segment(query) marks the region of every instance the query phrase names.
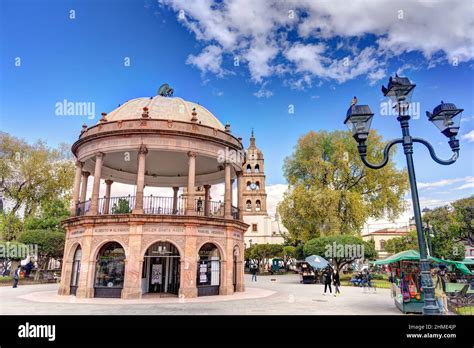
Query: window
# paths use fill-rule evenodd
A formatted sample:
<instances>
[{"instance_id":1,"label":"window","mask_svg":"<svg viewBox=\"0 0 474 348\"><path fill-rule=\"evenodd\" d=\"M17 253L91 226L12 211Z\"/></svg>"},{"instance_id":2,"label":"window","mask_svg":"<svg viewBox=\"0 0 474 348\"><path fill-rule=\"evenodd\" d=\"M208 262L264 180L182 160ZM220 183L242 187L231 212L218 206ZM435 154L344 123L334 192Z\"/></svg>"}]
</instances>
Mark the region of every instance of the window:
<instances>
[{"instance_id":1,"label":"window","mask_svg":"<svg viewBox=\"0 0 474 348\"><path fill-rule=\"evenodd\" d=\"M215 245L211 243L205 243L199 251L199 255L197 286L207 285L214 286L219 286L220 282L220 255L219 251Z\"/></svg>"},{"instance_id":2,"label":"window","mask_svg":"<svg viewBox=\"0 0 474 348\"><path fill-rule=\"evenodd\" d=\"M258 180L255 185L256 186L256 190L259 190L260 188L260 184Z\"/></svg>"},{"instance_id":3,"label":"window","mask_svg":"<svg viewBox=\"0 0 474 348\"><path fill-rule=\"evenodd\" d=\"M251 183L249 180L246 185L246 188L249 192L251 189Z\"/></svg>"},{"instance_id":4,"label":"window","mask_svg":"<svg viewBox=\"0 0 474 348\"><path fill-rule=\"evenodd\" d=\"M96 265L96 270L95 287L110 288L122 288L124 280L125 254L123 247L118 242L110 242L103 246L98 255Z\"/></svg>"},{"instance_id":5,"label":"window","mask_svg":"<svg viewBox=\"0 0 474 348\"><path fill-rule=\"evenodd\" d=\"M380 250L383 251L385 250L385 240L380 240Z\"/></svg>"},{"instance_id":6,"label":"window","mask_svg":"<svg viewBox=\"0 0 474 348\"><path fill-rule=\"evenodd\" d=\"M256 203L256 211L260 211L261 209L261 204L260 200L257 200Z\"/></svg>"},{"instance_id":7,"label":"window","mask_svg":"<svg viewBox=\"0 0 474 348\"><path fill-rule=\"evenodd\" d=\"M246 168L246 172L249 173L251 173L251 166L249 163Z\"/></svg>"},{"instance_id":8,"label":"window","mask_svg":"<svg viewBox=\"0 0 474 348\"><path fill-rule=\"evenodd\" d=\"M246 211L251 211L252 209L252 204L250 200L247 200L246 203Z\"/></svg>"},{"instance_id":9,"label":"window","mask_svg":"<svg viewBox=\"0 0 474 348\"><path fill-rule=\"evenodd\" d=\"M252 223L252 232L257 232L258 230L258 225L254 223L253 225Z\"/></svg>"},{"instance_id":10,"label":"window","mask_svg":"<svg viewBox=\"0 0 474 348\"><path fill-rule=\"evenodd\" d=\"M255 167L254 171L255 169L255 173L259 173L260 171L259 164L256 164Z\"/></svg>"}]
</instances>

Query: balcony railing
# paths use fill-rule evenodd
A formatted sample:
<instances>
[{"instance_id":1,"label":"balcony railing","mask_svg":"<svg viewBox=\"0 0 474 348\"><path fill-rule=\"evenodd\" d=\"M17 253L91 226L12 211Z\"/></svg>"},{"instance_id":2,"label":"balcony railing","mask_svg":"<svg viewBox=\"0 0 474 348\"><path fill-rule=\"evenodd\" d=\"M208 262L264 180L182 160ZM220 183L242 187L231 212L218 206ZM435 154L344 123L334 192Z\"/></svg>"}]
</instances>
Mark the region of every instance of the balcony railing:
<instances>
[{"instance_id":1,"label":"balcony railing","mask_svg":"<svg viewBox=\"0 0 474 348\"><path fill-rule=\"evenodd\" d=\"M174 197L164 197L151 195L143 197L143 210L144 214L153 215L186 215L186 197L181 197L177 198L175 206ZM119 197L99 198L98 203L98 215L119 214L130 214L134 208L136 197L131 195ZM224 202L208 201L208 210L207 215L205 201L202 199L196 199L194 208L198 216L220 217L224 218ZM76 216L80 216L85 215L89 212L91 204L91 200L83 202L76 203ZM231 212L233 219L238 220L240 216L238 207L232 206Z\"/></svg>"}]
</instances>

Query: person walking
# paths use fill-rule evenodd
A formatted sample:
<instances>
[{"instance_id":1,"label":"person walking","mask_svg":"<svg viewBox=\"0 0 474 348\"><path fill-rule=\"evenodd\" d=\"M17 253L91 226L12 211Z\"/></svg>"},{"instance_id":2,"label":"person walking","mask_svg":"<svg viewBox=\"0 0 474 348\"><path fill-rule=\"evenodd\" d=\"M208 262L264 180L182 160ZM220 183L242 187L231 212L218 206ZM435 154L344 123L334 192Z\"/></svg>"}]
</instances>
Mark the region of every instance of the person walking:
<instances>
[{"instance_id":1,"label":"person walking","mask_svg":"<svg viewBox=\"0 0 474 348\"><path fill-rule=\"evenodd\" d=\"M250 268L250 269L252 276L251 281L253 281L257 282L257 272L258 268L257 265L253 264L252 264Z\"/></svg>"},{"instance_id":2,"label":"person walking","mask_svg":"<svg viewBox=\"0 0 474 348\"><path fill-rule=\"evenodd\" d=\"M331 282L332 280L332 273L330 268L328 267L324 275L325 275L324 283L325 283L324 291L323 295L325 296L326 294L327 288L329 288L329 292L332 294Z\"/></svg>"},{"instance_id":3,"label":"person walking","mask_svg":"<svg viewBox=\"0 0 474 348\"><path fill-rule=\"evenodd\" d=\"M441 314L443 314L447 313L447 307L445 307L445 299L442 297L446 297L443 284L444 281L436 268L431 269L432 280L433 284L435 293L435 298L438 304ZM447 298L446 301L447 303Z\"/></svg>"},{"instance_id":4,"label":"person walking","mask_svg":"<svg viewBox=\"0 0 474 348\"><path fill-rule=\"evenodd\" d=\"M335 290L334 297L338 296L336 295L338 294L340 295L341 293L339 288L340 286L340 278L339 273L335 268L334 270L333 279L333 283L335 287Z\"/></svg>"},{"instance_id":5,"label":"person walking","mask_svg":"<svg viewBox=\"0 0 474 348\"><path fill-rule=\"evenodd\" d=\"M20 266L19 264L13 275L13 288L17 288L20 277L21 268L21 264Z\"/></svg>"}]
</instances>

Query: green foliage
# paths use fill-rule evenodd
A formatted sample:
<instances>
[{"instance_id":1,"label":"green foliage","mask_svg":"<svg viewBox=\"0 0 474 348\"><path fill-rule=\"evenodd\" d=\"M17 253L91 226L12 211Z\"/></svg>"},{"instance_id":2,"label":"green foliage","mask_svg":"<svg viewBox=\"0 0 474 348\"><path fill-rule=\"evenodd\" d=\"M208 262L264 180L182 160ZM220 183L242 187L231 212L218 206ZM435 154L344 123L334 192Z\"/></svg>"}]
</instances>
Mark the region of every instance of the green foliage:
<instances>
[{"instance_id":1,"label":"green foliage","mask_svg":"<svg viewBox=\"0 0 474 348\"><path fill-rule=\"evenodd\" d=\"M268 263L268 260L273 258L282 257L283 251L283 246L279 244L270 244L254 244L250 247L245 250L245 260L252 260L257 263L262 272L264 266Z\"/></svg>"},{"instance_id":2,"label":"green foliage","mask_svg":"<svg viewBox=\"0 0 474 348\"><path fill-rule=\"evenodd\" d=\"M385 251L390 252L388 253L394 254L403 251L412 249L419 251L417 236L417 231L411 231L410 233L404 236L399 237L390 239L385 242Z\"/></svg>"},{"instance_id":3,"label":"green foliage","mask_svg":"<svg viewBox=\"0 0 474 348\"><path fill-rule=\"evenodd\" d=\"M13 212L4 212L0 214L0 240L5 241L12 241L16 240L23 230L23 224L20 218L16 216Z\"/></svg>"},{"instance_id":4,"label":"green foliage","mask_svg":"<svg viewBox=\"0 0 474 348\"><path fill-rule=\"evenodd\" d=\"M52 230L58 230L62 229L61 224L60 226L61 221L69 217L69 211L67 207L65 200L56 199L51 201L45 202L44 201L40 208L40 213L35 217L28 217L25 221L25 229L30 230L37 230L41 229Z\"/></svg>"},{"instance_id":5,"label":"green foliage","mask_svg":"<svg viewBox=\"0 0 474 348\"><path fill-rule=\"evenodd\" d=\"M289 231L291 243L296 245L316 237L343 234L357 234L369 217L380 218L384 216L395 217L404 210L404 195L408 187L406 171L397 170L392 160L382 169L378 170L369 169L361 162L356 143L349 132L336 131L330 132L311 132L300 138L293 154L285 159L284 172L290 188L277 208L283 223ZM372 130L368 143L368 159L373 162L381 161L385 142Z\"/></svg>"},{"instance_id":6,"label":"green foliage","mask_svg":"<svg viewBox=\"0 0 474 348\"><path fill-rule=\"evenodd\" d=\"M294 246L284 246L282 250L282 257L287 258L296 258L297 254L296 251L296 247Z\"/></svg>"},{"instance_id":7,"label":"green foliage","mask_svg":"<svg viewBox=\"0 0 474 348\"><path fill-rule=\"evenodd\" d=\"M308 241L304 246L304 256L317 255L321 256L332 262L335 268L339 270L345 265L353 262L358 259L363 255L363 259L374 259L376 256L375 248L373 243L363 241L360 237L348 235L337 235L335 236L331 236L315 238Z\"/></svg>"},{"instance_id":8,"label":"green foliage","mask_svg":"<svg viewBox=\"0 0 474 348\"><path fill-rule=\"evenodd\" d=\"M454 202L449 206L440 207L430 210L424 212L423 221L431 226L432 242L433 255L437 257L454 260L463 260L465 256L465 249L463 243L474 244L474 219L473 215L474 201L474 195Z\"/></svg>"},{"instance_id":9,"label":"green foliage","mask_svg":"<svg viewBox=\"0 0 474 348\"><path fill-rule=\"evenodd\" d=\"M0 186L3 187L4 197L13 203L12 212L15 213L22 207L24 208L24 216L34 215L38 207L44 202L67 196L72 188L74 176L74 166L73 162L69 160L65 160L60 150L48 148L44 142L40 141L32 145L28 144L24 140L11 136L6 133L0 133L0 153L2 153L2 161L0 161Z\"/></svg>"},{"instance_id":10,"label":"green foliage","mask_svg":"<svg viewBox=\"0 0 474 348\"><path fill-rule=\"evenodd\" d=\"M114 204L112 208L112 214L127 214L131 212L131 211L128 200L124 198L120 198L117 203Z\"/></svg>"}]
</instances>

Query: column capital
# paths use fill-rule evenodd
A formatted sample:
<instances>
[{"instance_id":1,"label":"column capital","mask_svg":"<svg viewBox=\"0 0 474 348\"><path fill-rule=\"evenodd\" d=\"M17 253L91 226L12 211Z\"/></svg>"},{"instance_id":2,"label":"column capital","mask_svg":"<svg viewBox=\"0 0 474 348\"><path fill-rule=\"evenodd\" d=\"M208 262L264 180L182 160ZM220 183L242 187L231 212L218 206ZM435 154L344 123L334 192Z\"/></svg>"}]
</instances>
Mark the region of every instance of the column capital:
<instances>
[{"instance_id":1,"label":"column capital","mask_svg":"<svg viewBox=\"0 0 474 348\"><path fill-rule=\"evenodd\" d=\"M237 171L236 174L238 178L241 178L243 175L243 171Z\"/></svg>"},{"instance_id":2,"label":"column capital","mask_svg":"<svg viewBox=\"0 0 474 348\"><path fill-rule=\"evenodd\" d=\"M148 152L148 147L147 149L146 145L142 144L139 149L138 152L140 154L145 154L145 156Z\"/></svg>"},{"instance_id":3,"label":"column capital","mask_svg":"<svg viewBox=\"0 0 474 348\"><path fill-rule=\"evenodd\" d=\"M179 187L173 187L173 191L177 192L178 190L179 192Z\"/></svg>"},{"instance_id":4,"label":"column capital","mask_svg":"<svg viewBox=\"0 0 474 348\"><path fill-rule=\"evenodd\" d=\"M91 173L87 171L83 171L82 174L83 176L87 178L88 177L92 174Z\"/></svg>"},{"instance_id":5,"label":"column capital","mask_svg":"<svg viewBox=\"0 0 474 348\"><path fill-rule=\"evenodd\" d=\"M113 184L114 181L112 180L109 179L105 180L106 185L110 185L109 186Z\"/></svg>"},{"instance_id":6,"label":"column capital","mask_svg":"<svg viewBox=\"0 0 474 348\"><path fill-rule=\"evenodd\" d=\"M188 157L191 157L196 158L197 156L197 152L192 151L188 151Z\"/></svg>"},{"instance_id":7,"label":"column capital","mask_svg":"<svg viewBox=\"0 0 474 348\"><path fill-rule=\"evenodd\" d=\"M203 185L204 189L208 189L207 190L211 188L211 185L210 184L207 184Z\"/></svg>"},{"instance_id":8,"label":"column capital","mask_svg":"<svg viewBox=\"0 0 474 348\"><path fill-rule=\"evenodd\" d=\"M77 159L75 163L76 167L78 167L82 168L83 164L84 163L78 160Z\"/></svg>"},{"instance_id":9,"label":"column capital","mask_svg":"<svg viewBox=\"0 0 474 348\"><path fill-rule=\"evenodd\" d=\"M99 152L95 154L96 158L100 158L103 159L105 157L105 153L101 152Z\"/></svg>"}]
</instances>

